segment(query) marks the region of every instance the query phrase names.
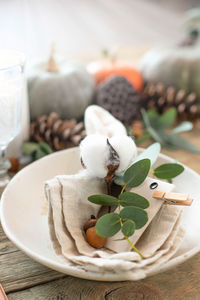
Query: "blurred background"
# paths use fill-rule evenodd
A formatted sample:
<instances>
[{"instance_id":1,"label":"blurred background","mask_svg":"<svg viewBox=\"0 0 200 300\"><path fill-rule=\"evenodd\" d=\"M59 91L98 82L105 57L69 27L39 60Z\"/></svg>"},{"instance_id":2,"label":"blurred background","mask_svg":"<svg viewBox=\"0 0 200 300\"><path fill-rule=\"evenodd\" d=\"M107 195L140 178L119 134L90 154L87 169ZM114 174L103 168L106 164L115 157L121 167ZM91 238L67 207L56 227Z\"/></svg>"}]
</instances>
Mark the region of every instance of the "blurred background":
<instances>
[{"instance_id":1,"label":"blurred background","mask_svg":"<svg viewBox=\"0 0 200 300\"><path fill-rule=\"evenodd\" d=\"M23 52L26 57L26 64L25 81L20 88L23 94L21 127L19 135L8 145L7 156L21 157L21 153L29 155L31 160L38 159L54 151L77 146L86 134L83 121L85 110L90 104L97 104L105 109L127 126L128 133L134 136L137 145L145 146L153 141L159 142L162 146L170 151L181 149L200 154L198 138L200 119L200 52L199 48L200 16L199 0L139 0L20 0L0 0L0 32L1 48ZM5 127L10 132L10 141L17 135L11 132L21 122L14 106L20 105L16 96L14 104L0 93L1 114L0 119L0 137L5 144ZM6 91L8 99L14 99L15 89L9 86ZM10 122L8 125L8 116L5 111L10 114ZM4 59L0 53L0 62ZM3 75L7 84L7 77Z\"/></svg>"},{"instance_id":2,"label":"blurred background","mask_svg":"<svg viewBox=\"0 0 200 300\"><path fill-rule=\"evenodd\" d=\"M109 48L115 46L128 47L137 45L152 46L163 43L177 43L183 35L184 12L188 9L195 7L199 4L199 0L139 0L141 1L131 0L69 0L0 0L0 32L1 44L5 48L13 49L22 51L31 56L43 56L48 54L51 42L55 40L56 46L61 53L72 55L75 53L100 51L103 48Z\"/></svg>"}]
</instances>

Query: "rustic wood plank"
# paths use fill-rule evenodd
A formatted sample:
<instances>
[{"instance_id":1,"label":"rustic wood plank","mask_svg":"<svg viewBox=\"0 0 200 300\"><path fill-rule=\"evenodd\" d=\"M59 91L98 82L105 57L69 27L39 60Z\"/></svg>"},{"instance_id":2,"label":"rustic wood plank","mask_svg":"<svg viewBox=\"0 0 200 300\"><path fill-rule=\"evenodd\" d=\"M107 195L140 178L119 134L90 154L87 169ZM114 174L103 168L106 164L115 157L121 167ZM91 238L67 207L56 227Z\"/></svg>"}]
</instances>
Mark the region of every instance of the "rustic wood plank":
<instances>
[{"instance_id":1,"label":"rustic wood plank","mask_svg":"<svg viewBox=\"0 0 200 300\"><path fill-rule=\"evenodd\" d=\"M18 250L11 253L0 255L0 281L4 288L6 292L23 289L32 286L46 282L51 281L58 278L62 278L66 275L52 270L42 265L41 265L27 257L25 254Z\"/></svg>"},{"instance_id":2,"label":"rustic wood plank","mask_svg":"<svg viewBox=\"0 0 200 300\"><path fill-rule=\"evenodd\" d=\"M0 228L0 282L3 286L6 292L23 289L39 284L54 280L55 279L62 278L66 275L52 270L34 261L25 255L24 253L17 249L11 241L9 241L3 232L1 225Z\"/></svg>"},{"instance_id":3,"label":"rustic wood plank","mask_svg":"<svg viewBox=\"0 0 200 300\"><path fill-rule=\"evenodd\" d=\"M77 278L69 277L31 288L27 290L16 293L8 293L8 300L30 300L34 299L41 300L80 300L121 300L130 299L139 300L143 299L150 300L190 300L199 300L200 290L200 255L197 255L183 264L173 269L168 271L137 282L98 282L79 279Z\"/></svg>"}]
</instances>

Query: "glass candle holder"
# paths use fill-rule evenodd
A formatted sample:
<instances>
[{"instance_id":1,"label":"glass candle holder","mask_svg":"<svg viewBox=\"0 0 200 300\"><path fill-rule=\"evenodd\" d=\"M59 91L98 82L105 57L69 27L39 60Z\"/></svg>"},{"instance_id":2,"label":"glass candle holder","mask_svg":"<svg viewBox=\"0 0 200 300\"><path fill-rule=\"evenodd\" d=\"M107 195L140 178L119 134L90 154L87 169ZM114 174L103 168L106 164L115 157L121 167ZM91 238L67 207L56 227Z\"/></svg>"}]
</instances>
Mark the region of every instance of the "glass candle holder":
<instances>
[{"instance_id":1,"label":"glass candle holder","mask_svg":"<svg viewBox=\"0 0 200 300\"><path fill-rule=\"evenodd\" d=\"M18 134L20 130L21 122L21 118L22 100L24 84L24 68L25 58L23 54L17 52L4 50L6 51L0 51L0 187L6 186L10 179L8 174L8 170L10 166L9 161L5 157L5 152L8 145Z\"/></svg>"}]
</instances>

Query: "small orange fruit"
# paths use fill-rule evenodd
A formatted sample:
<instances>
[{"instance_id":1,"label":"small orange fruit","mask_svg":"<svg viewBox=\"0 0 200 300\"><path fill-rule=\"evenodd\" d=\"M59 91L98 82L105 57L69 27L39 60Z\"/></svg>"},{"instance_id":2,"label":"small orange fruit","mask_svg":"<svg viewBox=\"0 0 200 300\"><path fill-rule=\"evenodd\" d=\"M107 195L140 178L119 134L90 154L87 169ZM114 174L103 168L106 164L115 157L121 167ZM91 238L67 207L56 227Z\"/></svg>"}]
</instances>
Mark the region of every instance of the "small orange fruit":
<instances>
[{"instance_id":1,"label":"small orange fruit","mask_svg":"<svg viewBox=\"0 0 200 300\"><path fill-rule=\"evenodd\" d=\"M107 239L98 235L96 232L96 228L95 227L91 227L86 230L86 238L89 244L93 247L98 249L103 247L105 244Z\"/></svg>"}]
</instances>

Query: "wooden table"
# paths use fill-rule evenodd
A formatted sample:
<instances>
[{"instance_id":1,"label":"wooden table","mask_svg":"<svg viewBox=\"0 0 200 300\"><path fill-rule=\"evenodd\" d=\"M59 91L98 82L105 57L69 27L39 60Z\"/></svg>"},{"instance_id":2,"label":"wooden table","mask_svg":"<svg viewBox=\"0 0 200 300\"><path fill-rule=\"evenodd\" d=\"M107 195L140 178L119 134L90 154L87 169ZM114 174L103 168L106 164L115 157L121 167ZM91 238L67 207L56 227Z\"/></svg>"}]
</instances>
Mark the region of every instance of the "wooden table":
<instances>
[{"instance_id":1,"label":"wooden table","mask_svg":"<svg viewBox=\"0 0 200 300\"><path fill-rule=\"evenodd\" d=\"M99 282L80 279L65 275L52 270L32 260L19 250L9 241L0 226L0 282L3 286L8 296L9 300L98 300L143 300L200 300L200 253L195 256L184 263L168 271L137 282ZM167 154L186 164L198 172L200 172L200 156L183 151L173 151L163 150L163 153ZM186 137L197 146L200 148L200 129L195 129L192 133L187 133Z\"/></svg>"}]
</instances>

